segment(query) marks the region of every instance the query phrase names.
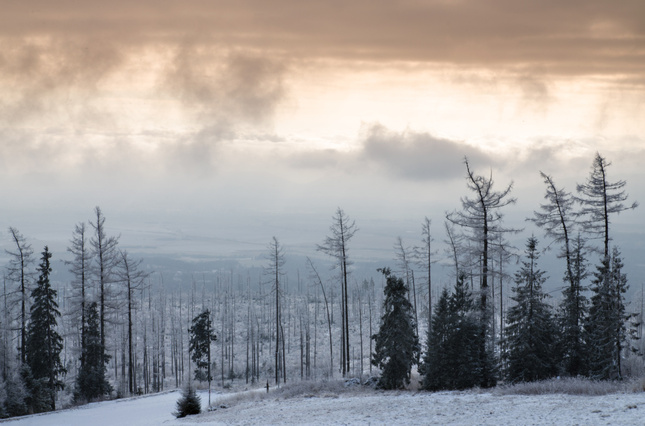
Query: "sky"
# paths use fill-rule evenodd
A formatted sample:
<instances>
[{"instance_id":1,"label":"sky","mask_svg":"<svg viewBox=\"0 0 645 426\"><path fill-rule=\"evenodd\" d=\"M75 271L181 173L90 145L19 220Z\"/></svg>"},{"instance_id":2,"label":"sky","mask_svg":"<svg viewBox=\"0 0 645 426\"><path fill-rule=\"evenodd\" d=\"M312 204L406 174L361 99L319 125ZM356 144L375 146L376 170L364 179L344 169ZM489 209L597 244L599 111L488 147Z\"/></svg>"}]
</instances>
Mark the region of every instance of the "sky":
<instances>
[{"instance_id":1,"label":"sky","mask_svg":"<svg viewBox=\"0 0 645 426\"><path fill-rule=\"evenodd\" d=\"M587 178L596 151L611 161L610 180L626 180L630 200L645 201L645 184L641 170L645 157L645 2L639 1L406 0L309 1L285 0L84 1L4 0L0 17L0 237L6 249L9 225L18 228L37 248L46 243L63 253L76 223L90 219L94 206L101 206L110 229L130 251L186 257L257 256L275 235L290 253L311 254L327 233L333 212L340 206L359 226L353 253L361 259L389 259L396 236L415 244L425 215L432 219L437 241L441 242L445 213L460 207L460 197L467 195L464 156L478 174L492 175L499 190L511 183L518 202L505 212L509 226L525 228L519 238L524 241L535 230L523 220L539 207L545 188L538 172L543 171L570 192ZM630 264L645 274L642 212L638 210L613 218L614 240L623 247Z\"/></svg>"}]
</instances>

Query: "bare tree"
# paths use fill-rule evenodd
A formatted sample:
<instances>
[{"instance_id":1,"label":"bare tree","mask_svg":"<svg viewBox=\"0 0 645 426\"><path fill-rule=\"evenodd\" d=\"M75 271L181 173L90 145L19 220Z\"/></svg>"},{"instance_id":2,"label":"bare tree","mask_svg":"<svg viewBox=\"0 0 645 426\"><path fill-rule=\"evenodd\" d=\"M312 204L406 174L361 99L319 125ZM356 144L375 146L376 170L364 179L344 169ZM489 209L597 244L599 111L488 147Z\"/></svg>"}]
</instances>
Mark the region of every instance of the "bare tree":
<instances>
[{"instance_id":1,"label":"bare tree","mask_svg":"<svg viewBox=\"0 0 645 426\"><path fill-rule=\"evenodd\" d=\"M414 311L415 325L417 334L418 336L418 317L417 304L416 289L412 267L411 267L413 256L410 248L404 246L402 238L399 235L395 243L394 248L399 271L398 272L404 277L405 285L413 291L408 291L408 299L412 304ZM412 300L409 299L412 293Z\"/></svg>"},{"instance_id":2,"label":"bare tree","mask_svg":"<svg viewBox=\"0 0 645 426\"><path fill-rule=\"evenodd\" d=\"M464 161L466 167L467 175L467 186L474 194L474 198L461 197L462 209L451 212L446 215L447 220L471 232L466 236L473 243L473 247L476 252L475 258L482 260L478 274L480 278L480 308L482 312L486 312L490 270L489 265L492 241L496 240L498 233L519 232L519 230L507 228L502 225L503 215L501 209L516 202L516 198L510 196L513 184L512 182L500 192L493 189L494 183L492 176L487 177L476 175L471 169L466 157Z\"/></svg>"},{"instance_id":3,"label":"bare tree","mask_svg":"<svg viewBox=\"0 0 645 426\"><path fill-rule=\"evenodd\" d=\"M81 326L81 330L80 342L82 351L86 344L86 308L88 304L89 294L89 287L90 267L92 258L89 249L89 243L86 231L85 223L79 223L75 227L70 245L66 250L72 254L73 260L64 262L69 266L69 270L74 277L71 283L72 289L72 294L71 313L74 319L80 322ZM85 357L81 357L81 365Z\"/></svg>"},{"instance_id":4,"label":"bare tree","mask_svg":"<svg viewBox=\"0 0 645 426\"><path fill-rule=\"evenodd\" d=\"M334 266L339 268L341 284L342 326L341 338L343 349L341 358L342 372L344 377L350 370L349 330L348 319L348 280L349 272L348 268L352 264L348 257L348 243L358 229L354 221L349 218L339 206L332 220L332 224L330 228L331 235L327 236L322 244L317 246L317 250L321 251L335 259L338 263Z\"/></svg>"},{"instance_id":5,"label":"bare tree","mask_svg":"<svg viewBox=\"0 0 645 426\"><path fill-rule=\"evenodd\" d=\"M120 258L119 267L115 272L115 279L125 286L126 294L127 322L128 357L127 361L128 389L131 395L135 393L137 388L136 382L135 365L133 345L133 312L135 308L135 302L134 297L135 291L142 289L149 274L140 268L143 259L133 260L126 250L119 250L119 256Z\"/></svg>"},{"instance_id":6,"label":"bare tree","mask_svg":"<svg viewBox=\"0 0 645 426\"><path fill-rule=\"evenodd\" d=\"M428 330L431 330L432 326L432 264L437 261L432 259L436 254L436 250L433 251L432 244L434 240L432 237L430 229L431 225L431 220L425 216L422 226L422 244L414 248L414 253L418 264L426 274L427 287L428 291Z\"/></svg>"},{"instance_id":7,"label":"bare tree","mask_svg":"<svg viewBox=\"0 0 645 426\"><path fill-rule=\"evenodd\" d=\"M326 295L325 289L319 274L313 264L313 263L309 257L307 257L307 261L309 266L316 281L320 286L322 290L324 300L326 309L328 326L329 336L330 360L330 377L333 377L333 354L332 335L331 326L330 311L328 301Z\"/></svg>"},{"instance_id":8,"label":"bare tree","mask_svg":"<svg viewBox=\"0 0 645 426\"><path fill-rule=\"evenodd\" d=\"M92 252L95 262L93 270L98 285L99 309L99 323L101 344L104 349L106 348L106 332L105 328L106 320L106 305L112 301L108 300L111 293L110 285L114 282L114 272L119 260L119 255L117 247L118 243L118 237L107 237L105 227L105 218L99 206L95 207L96 222L89 222L95 233L94 237L89 241L92 248ZM101 362L105 362L104 354Z\"/></svg>"},{"instance_id":9,"label":"bare tree","mask_svg":"<svg viewBox=\"0 0 645 426\"><path fill-rule=\"evenodd\" d=\"M628 196L623 189L627 181L607 182L607 168L612 164L597 152L592 165L592 169L586 183L577 185L577 191L580 195L574 199L583 206L579 214L583 228L589 233L603 239L604 246L603 257L609 258L609 245L610 237L609 233L610 215L638 207L638 202L634 202L630 205L622 204L627 200Z\"/></svg>"},{"instance_id":10,"label":"bare tree","mask_svg":"<svg viewBox=\"0 0 645 426\"><path fill-rule=\"evenodd\" d=\"M268 276L270 281L273 286L273 290L275 294L275 317L276 331L275 360L275 381L277 385L280 379L279 374L281 369L280 356L280 345L281 331L282 326L281 319L281 287L280 285L283 274L283 267L285 263L284 251L277 238L273 237L268 247L268 252L267 259L269 263L264 272L266 276ZM284 370L282 373L286 382L286 373ZM284 349L282 356L284 357Z\"/></svg>"},{"instance_id":11,"label":"bare tree","mask_svg":"<svg viewBox=\"0 0 645 426\"><path fill-rule=\"evenodd\" d=\"M33 274L30 270L34 261L32 257L33 251L30 244L27 243L25 238L16 228L10 227L9 232L16 246L15 251L6 250L6 253L11 256L7 268L7 276L9 280L18 284L18 288L20 309L20 360L23 365L26 361L27 317L27 312L30 288L33 276Z\"/></svg>"}]
</instances>

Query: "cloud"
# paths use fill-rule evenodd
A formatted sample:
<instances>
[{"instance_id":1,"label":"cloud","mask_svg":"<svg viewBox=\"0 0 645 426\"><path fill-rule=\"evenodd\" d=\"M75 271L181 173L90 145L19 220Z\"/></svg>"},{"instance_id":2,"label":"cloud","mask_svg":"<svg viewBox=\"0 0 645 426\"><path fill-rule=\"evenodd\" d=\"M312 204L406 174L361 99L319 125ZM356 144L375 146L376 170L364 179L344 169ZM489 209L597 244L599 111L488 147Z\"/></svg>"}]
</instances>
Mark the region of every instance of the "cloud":
<instances>
[{"instance_id":1,"label":"cloud","mask_svg":"<svg viewBox=\"0 0 645 426\"><path fill-rule=\"evenodd\" d=\"M281 52L293 58L336 58L375 61L413 61L481 68L543 67L548 74L569 75L620 75L626 78L642 77L645 67L641 52L645 28L641 17L645 15L645 4L639 0L625 0L617 4L603 0L549 1L537 2L526 0L448 1L385 0L331 1L265 0L221 1L186 0L179 3L144 0L138 1L114 0L107 9L103 1L87 0L80 4L73 2L49 2L41 0L10 3L4 7L0 23L0 37L25 37L48 34L54 37L90 37L109 38L123 46L171 44L188 36L194 38L199 44L255 51Z\"/></svg>"},{"instance_id":2,"label":"cloud","mask_svg":"<svg viewBox=\"0 0 645 426\"><path fill-rule=\"evenodd\" d=\"M362 150L359 157L396 176L414 180L445 180L463 176L464 172L460 166L465 156L475 163L490 165L495 165L497 161L476 147L469 146L462 142L439 138L427 133L405 132L393 132L380 125L373 125L365 130L362 145Z\"/></svg>"}]
</instances>

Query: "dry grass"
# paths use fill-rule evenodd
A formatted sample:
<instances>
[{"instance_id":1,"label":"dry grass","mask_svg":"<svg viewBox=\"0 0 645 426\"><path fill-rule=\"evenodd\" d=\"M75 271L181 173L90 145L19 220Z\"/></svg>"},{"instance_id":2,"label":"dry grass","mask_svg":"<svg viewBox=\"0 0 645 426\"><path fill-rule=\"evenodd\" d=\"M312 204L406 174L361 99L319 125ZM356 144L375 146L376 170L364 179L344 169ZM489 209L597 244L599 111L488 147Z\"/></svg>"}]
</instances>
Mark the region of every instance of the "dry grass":
<instances>
[{"instance_id":1,"label":"dry grass","mask_svg":"<svg viewBox=\"0 0 645 426\"><path fill-rule=\"evenodd\" d=\"M350 384L343 380L332 380L328 381L301 381L284 384L279 387L271 387L268 394L265 388L259 388L243 392L238 392L227 395L223 395L217 398L216 405L225 405L229 406L238 404L243 402L258 401L269 399L274 400L281 400L301 397L308 398L338 398L340 394L357 394L372 391L372 389L366 386Z\"/></svg>"},{"instance_id":2,"label":"dry grass","mask_svg":"<svg viewBox=\"0 0 645 426\"><path fill-rule=\"evenodd\" d=\"M581 378L560 378L535 382L521 383L509 385L501 385L494 389L493 392L502 395L531 395L554 394L583 395L588 395L592 396L643 391L643 385L645 384L642 379L637 381L632 380L628 381L600 381Z\"/></svg>"}]
</instances>

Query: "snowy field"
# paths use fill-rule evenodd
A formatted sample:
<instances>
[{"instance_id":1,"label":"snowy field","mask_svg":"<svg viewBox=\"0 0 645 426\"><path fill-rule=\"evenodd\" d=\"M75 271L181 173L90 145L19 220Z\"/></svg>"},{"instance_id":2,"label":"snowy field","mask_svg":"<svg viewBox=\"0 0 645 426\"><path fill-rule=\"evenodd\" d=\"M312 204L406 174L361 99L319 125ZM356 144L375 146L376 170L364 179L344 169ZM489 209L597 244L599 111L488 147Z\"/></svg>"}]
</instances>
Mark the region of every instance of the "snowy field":
<instances>
[{"instance_id":1,"label":"snowy field","mask_svg":"<svg viewBox=\"0 0 645 426\"><path fill-rule=\"evenodd\" d=\"M316 396L273 399L249 400L243 396L236 401L230 401L236 394L216 395L214 401L221 397L230 407L177 420L171 415L180 392L171 392L159 395L98 403L54 413L30 416L21 419L4 421L6 425L27 426L72 426L202 425L313 424L389 424L491 425L645 425L645 393L625 393L600 396L579 396L558 394L525 396L521 395L503 395L493 392L478 391L430 393L422 392L383 392L370 390L362 392L321 393ZM201 392L202 404L206 405L207 393Z\"/></svg>"}]
</instances>

